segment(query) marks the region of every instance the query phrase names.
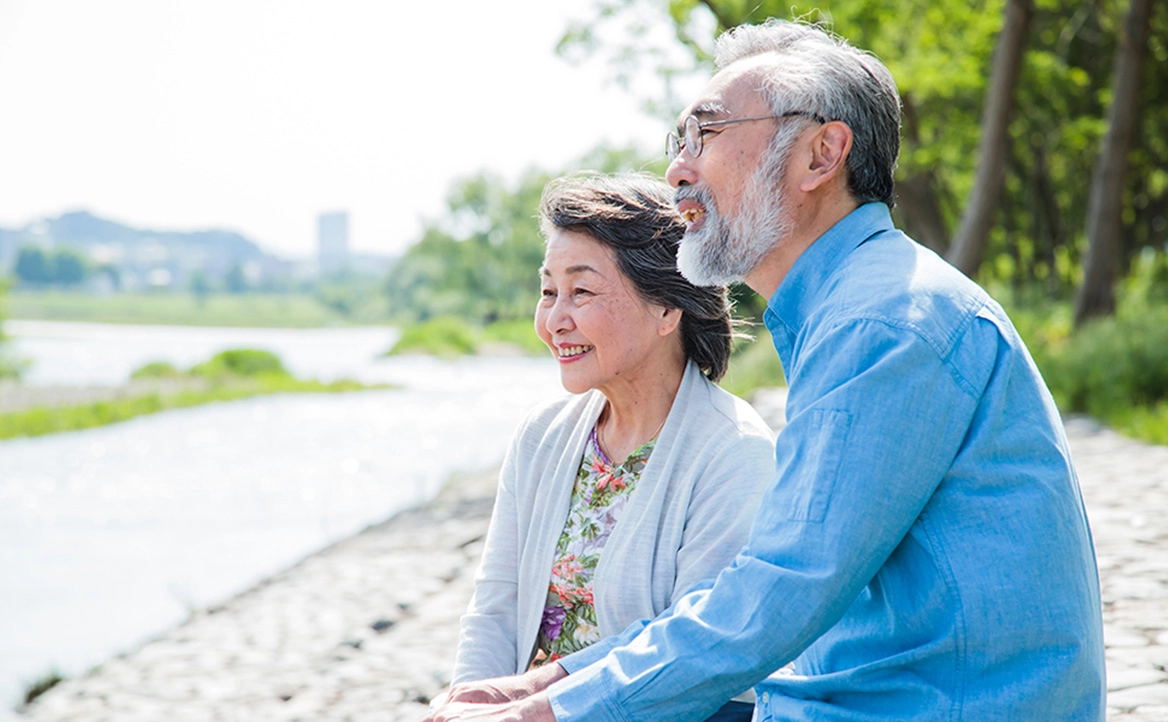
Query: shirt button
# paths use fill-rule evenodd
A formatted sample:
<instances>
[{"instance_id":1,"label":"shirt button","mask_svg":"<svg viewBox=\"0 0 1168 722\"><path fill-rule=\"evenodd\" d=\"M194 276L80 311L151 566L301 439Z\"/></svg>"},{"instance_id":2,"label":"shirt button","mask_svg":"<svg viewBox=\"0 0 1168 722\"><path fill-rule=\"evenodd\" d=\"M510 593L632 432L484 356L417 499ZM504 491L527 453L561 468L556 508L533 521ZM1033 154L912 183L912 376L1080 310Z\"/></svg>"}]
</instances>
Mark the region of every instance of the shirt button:
<instances>
[{"instance_id":1,"label":"shirt button","mask_svg":"<svg viewBox=\"0 0 1168 722\"><path fill-rule=\"evenodd\" d=\"M761 699L763 704L767 704L769 703L769 699L770 697L769 692L764 692Z\"/></svg>"}]
</instances>

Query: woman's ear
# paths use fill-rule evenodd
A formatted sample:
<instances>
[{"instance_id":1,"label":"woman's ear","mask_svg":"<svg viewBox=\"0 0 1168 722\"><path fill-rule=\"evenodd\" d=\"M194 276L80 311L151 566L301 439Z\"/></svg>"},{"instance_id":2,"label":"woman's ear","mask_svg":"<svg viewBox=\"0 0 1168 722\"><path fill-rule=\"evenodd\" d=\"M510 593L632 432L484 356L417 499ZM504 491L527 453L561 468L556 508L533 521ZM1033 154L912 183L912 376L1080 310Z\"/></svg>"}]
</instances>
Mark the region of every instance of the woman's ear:
<instances>
[{"instance_id":1,"label":"woman's ear","mask_svg":"<svg viewBox=\"0 0 1168 722\"><path fill-rule=\"evenodd\" d=\"M680 323L682 311L676 308L658 307L660 315L658 325L658 332L659 336L667 336L677 328Z\"/></svg>"},{"instance_id":2,"label":"woman's ear","mask_svg":"<svg viewBox=\"0 0 1168 722\"><path fill-rule=\"evenodd\" d=\"M853 135L849 126L840 121L830 121L822 126L813 138L811 145L811 162L800 182L800 189L806 192L814 190L834 179L843 177L846 171L846 161L852 145Z\"/></svg>"}]
</instances>

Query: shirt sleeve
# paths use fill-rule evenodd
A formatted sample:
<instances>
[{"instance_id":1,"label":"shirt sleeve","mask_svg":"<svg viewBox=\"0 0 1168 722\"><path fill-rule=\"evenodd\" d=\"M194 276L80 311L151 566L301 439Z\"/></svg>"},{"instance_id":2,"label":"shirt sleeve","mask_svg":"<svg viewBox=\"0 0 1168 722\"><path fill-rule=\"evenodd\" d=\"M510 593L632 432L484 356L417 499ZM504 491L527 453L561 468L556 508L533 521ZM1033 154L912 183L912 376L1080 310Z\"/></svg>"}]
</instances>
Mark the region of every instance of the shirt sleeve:
<instances>
[{"instance_id":1,"label":"shirt sleeve","mask_svg":"<svg viewBox=\"0 0 1168 722\"><path fill-rule=\"evenodd\" d=\"M493 512L485 540L482 558L475 580L475 589L466 613L460 619L459 639L452 679L455 684L515 674L517 670L519 533L515 489L518 474L517 465L518 440L522 435L517 433L502 465Z\"/></svg>"},{"instance_id":2,"label":"shirt sleeve","mask_svg":"<svg viewBox=\"0 0 1168 722\"><path fill-rule=\"evenodd\" d=\"M704 719L735 693L753 685L794 658L836 622L908 532L953 461L970 422L977 392L933 347L911 330L871 320L853 320L806 342L790 375L789 422L778 438L776 471L753 524L747 546L709 589L691 592L629 639L627 630L602 658L573 660L572 674L552 687L549 698L558 720Z\"/></svg>"}]
</instances>

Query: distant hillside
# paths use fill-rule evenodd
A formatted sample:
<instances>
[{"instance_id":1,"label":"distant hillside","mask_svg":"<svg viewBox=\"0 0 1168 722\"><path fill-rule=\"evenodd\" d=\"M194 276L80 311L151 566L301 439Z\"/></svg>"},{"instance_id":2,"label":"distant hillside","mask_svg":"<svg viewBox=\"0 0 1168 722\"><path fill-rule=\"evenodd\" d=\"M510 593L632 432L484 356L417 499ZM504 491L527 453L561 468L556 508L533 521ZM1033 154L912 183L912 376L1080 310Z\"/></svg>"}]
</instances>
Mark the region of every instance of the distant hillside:
<instances>
[{"instance_id":1,"label":"distant hillside","mask_svg":"<svg viewBox=\"0 0 1168 722\"><path fill-rule=\"evenodd\" d=\"M75 251L85 259L81 277L97 284L94 289L186 289L193 282L238 288L260 284L272 285L290 277L290 265L266 253L252 241L237 232L215 229L186 232L136 228L96 216L83 210L40 220L19 229L0 229L0 275L14 273L20 248L31 247L47 252ZM23 277L21 283L36 283ZM102 269L101 274L95 274L94 269Z\"/></svg>"},{"instance_id":2,"label":"distant hillside","mask_svg":"<svg viewBox=\"0 0 1168 722\"><path fill-rule=\"evenodd\" d=\"M265 255L256 244L237 232L221 230L206 230L186 232L139 229L101 218L83 210L63 214L58 217L32 223L22 229L0 229L0 243L33 244L51 243L86 248L98 245L119 245L129 247L144 244L158 244L170 248L182 247L187 250L201 249L213 255L222 254L240 260L250 260Z\"/></svg>"}]
</instances>

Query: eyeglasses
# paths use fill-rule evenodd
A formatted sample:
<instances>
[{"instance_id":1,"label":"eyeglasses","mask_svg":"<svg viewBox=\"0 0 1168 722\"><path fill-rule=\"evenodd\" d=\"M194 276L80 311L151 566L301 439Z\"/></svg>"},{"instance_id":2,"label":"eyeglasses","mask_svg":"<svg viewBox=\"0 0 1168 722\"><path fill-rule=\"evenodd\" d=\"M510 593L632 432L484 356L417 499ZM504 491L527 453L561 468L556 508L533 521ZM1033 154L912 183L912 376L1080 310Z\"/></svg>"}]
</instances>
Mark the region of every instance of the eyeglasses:
<instances>
[{"instance_id":1,"label":"eyeglasses","mask_svg":"<svg viewBox=\"0 0 1168 722\"><path fill-rule=\"evenodd\" d=\"M666 139L666 156L671 163L683 149L688 150L691 157L695 158L699 157L703 149L703 139L707 128L729 125L760 120L785 118L799 116L811 118L821 124L827 123L826 119L817 113L806 111L790 111L780 114L745 118L700 122L694 114L686 118L682 132L682 137L673 132L668 133Z\"/></svg>"}]
</instances>

